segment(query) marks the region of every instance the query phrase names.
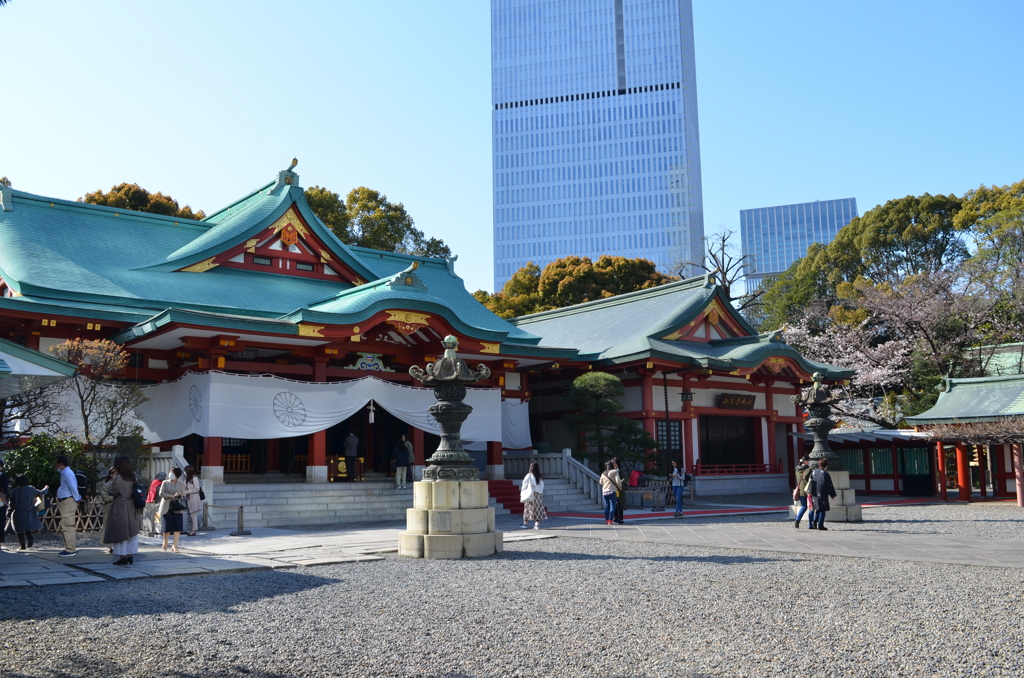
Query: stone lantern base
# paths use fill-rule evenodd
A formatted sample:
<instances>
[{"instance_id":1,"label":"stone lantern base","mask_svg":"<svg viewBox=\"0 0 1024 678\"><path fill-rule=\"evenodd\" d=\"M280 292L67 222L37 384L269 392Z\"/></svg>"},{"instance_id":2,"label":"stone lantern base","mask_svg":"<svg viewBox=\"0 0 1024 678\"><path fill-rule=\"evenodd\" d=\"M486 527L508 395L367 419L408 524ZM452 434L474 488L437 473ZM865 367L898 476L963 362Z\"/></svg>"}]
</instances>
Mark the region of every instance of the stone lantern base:
<instances>
[{"instance_id":1,"label":"stone lantern base","mask_svg":"<svg viewBox=\"0 0 1024 678\"><path fill-rule=\"evenodd\" d=\"M503 551L503 532L495 532L495 509L488 508L489 496L487 481L435 481L431 482L417 482L413 484L414 507L407 510L407 531L399 533L399 556L433 559L452 559L490 556Z\"/></svg>"},{"instance_id":2,"label":"stone lantern base","mask_svg":"<svg viewBox=\"0 0 1024 678\"><path fill-rule=\"evenodd\" d=\"M856 503L855 490L850 488L850 475L848 471L834 471L829 468L829 475L831 476L836 493L836 500L830 500L830 510L825 513L825 523L834 522L862 522L862 507ZM801 507L798 501L789 508L790 519L795 520ZM811 511L810 504L807 512ZM808 503L812 499L808 497Z\"/></svg>"}]
</instances>

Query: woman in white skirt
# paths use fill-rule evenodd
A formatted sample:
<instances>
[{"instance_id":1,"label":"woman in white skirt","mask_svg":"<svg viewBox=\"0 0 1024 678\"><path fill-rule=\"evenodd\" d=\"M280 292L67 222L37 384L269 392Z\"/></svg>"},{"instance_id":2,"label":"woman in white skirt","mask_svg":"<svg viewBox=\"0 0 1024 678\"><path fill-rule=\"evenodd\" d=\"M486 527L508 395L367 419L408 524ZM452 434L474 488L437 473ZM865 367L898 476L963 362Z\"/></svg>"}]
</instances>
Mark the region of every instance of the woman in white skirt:
<instances>
[{"instance_id":1,"label":"woman in white skirt","mask_svg":"<svg viewBox=\"0 0 1024 678\"><path fill-rule=\"evenodd\" d=\"M528 474L524 477L521 487L520 501L524 504L524 511L523 524L519 527L526 529L530 521L534 522L534 529L539 529L540 521L548 518L547 511L543 502L544 482L537 462L532 462Z\"/></svg>"}]
</instances>

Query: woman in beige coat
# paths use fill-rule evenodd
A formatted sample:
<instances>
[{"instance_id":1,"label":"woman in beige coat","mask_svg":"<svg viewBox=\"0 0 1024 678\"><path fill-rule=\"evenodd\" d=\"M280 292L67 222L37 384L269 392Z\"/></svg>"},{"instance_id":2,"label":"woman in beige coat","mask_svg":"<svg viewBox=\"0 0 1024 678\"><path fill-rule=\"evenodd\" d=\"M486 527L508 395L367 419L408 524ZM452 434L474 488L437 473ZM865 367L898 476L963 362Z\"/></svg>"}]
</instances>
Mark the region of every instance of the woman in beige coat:
<instances>
[{"instance_id":1,"label":"woman in beige coat","mask_svg":"<svg viewBox=\"0 0 1024 678\"><path fill-rule=\"evenodd\" d=\"M190 465L185 468L185 490L184 494L188 508L188 516L191 522L189 528L188 536L196 536L199 522L199 516L202 510L202 501L200 497L201 487L201 480L197 474L194 467Z\"/></svg>"},{"instance_id":2,"label":"woman in beige coat","mask_svg":"<svg viewBox=\"0 0 1024 678\"><path fill-rule=\"evenodd\" d=\"M181 469L175 467L170 469L167 479L162 483L159 495L161 500L158 512L163 519L163 551L167 550L169 534L173 533L173 541L172 552L177 553L180 534L183 530L183 515L188 509L171 510L172 501L183 499L185 491L185 482L181 479L182 473Z\"/></svg>"}]
</instances>

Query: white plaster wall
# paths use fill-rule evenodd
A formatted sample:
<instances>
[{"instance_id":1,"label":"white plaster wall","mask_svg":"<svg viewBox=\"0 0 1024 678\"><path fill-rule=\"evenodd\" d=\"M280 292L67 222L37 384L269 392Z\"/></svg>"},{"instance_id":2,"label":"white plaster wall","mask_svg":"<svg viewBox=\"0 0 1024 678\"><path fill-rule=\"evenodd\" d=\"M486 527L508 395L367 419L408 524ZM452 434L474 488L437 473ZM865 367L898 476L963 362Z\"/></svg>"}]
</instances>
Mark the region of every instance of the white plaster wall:
<instances>
[{"instance_id":1,"label":"white plaster wall","mask_svg":"<svg viewBox=\"0 0 1024 678\"><path fill-rule=\"evenodd\" d=\"M520 374L516 372L507 372L504 376L505 383L503 387L507 390L511 390L516 391L520 390L521 383Z\"/></svg>"},{"instance_id":2,"label":"white plaster wall","mask_svg":"<svg viewBox=\"0 0 1024 678\"><path fill-rule=\"evenodd\" d=\"M638 386L627 386L621 401L624 411L628 412L639 411L643 409L642 400L642 387Z\"/></svg>"},{"instance_id":3,"label":"white plaster wall","mask_svg":"<svg viewBox=\"0 0 1024 678\"><path fill-rule=\"evenodd\" d=\"M796 416L796 405L790 401L790 395L773 394L773 407L771 408L777 411L779 416Z\"/></svg>"},{"instance_id":4,"label":"white plaster wall","mask_svg":"<svg viewBox=\"0 0 1024 678\"><path fill-rule=\"evenodd\" d=\"M873 491L893 491L894 488L893 479L877 479L871 478L871 487Z\"/></svg>"},{"instance_id":5,"label":"white plaster wall","mask_svg":"<svg viewBox=\"0 0 1024 678\"><path fill-rule=\"evenodd\" d=\"M670 412L679 412L682 410L681 387L675 387L670 385L667 390L668 392L668 404ZM656 379L653 390L654 408L657 411L664 412L665 408L665 389L663 383L660 379Z\"/></svg>"},{"instance_id":6,"label":"white plaster wall","mask_svg":"<svg viewBox=\"0 0 1024 678\"><path fill-rule=\"evenodd\" d=\"M705 383L739 384L749 384L749 381L744 378L724 376L712 376Z\"/></svg>"},{"instance_id":7,"label":"white plaster wall","mask_svg":"<svg viewBox=\"0 0 1024 678\"><path fill-rule=\"evenodd\" d=\"M48 337L40 337L39 342L39 352L49 355L53 355L49 352L49 348L65 341L64 339Z\"/></svg>"}]
</instances>

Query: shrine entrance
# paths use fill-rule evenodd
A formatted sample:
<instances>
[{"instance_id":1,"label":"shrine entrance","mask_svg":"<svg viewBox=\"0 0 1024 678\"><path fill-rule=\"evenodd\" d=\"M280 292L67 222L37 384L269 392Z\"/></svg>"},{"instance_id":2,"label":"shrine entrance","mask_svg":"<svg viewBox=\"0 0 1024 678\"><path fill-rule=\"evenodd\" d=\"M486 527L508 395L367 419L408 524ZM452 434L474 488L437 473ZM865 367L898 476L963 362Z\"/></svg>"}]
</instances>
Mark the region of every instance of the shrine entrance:
<instances>
[{"instance_id":1,"label":"shrine entrance","mask_svg":"<svg viewBox=\"0 0 1024 678\"><path fill-rule=\"evenodd\" d=\"M743 466L752 465L760 461L756 457L755 424L759 423L759 419L751 417L721 416L700 416L699 421L700 445L700 466Z\"/></svg>"}]
</instances>

